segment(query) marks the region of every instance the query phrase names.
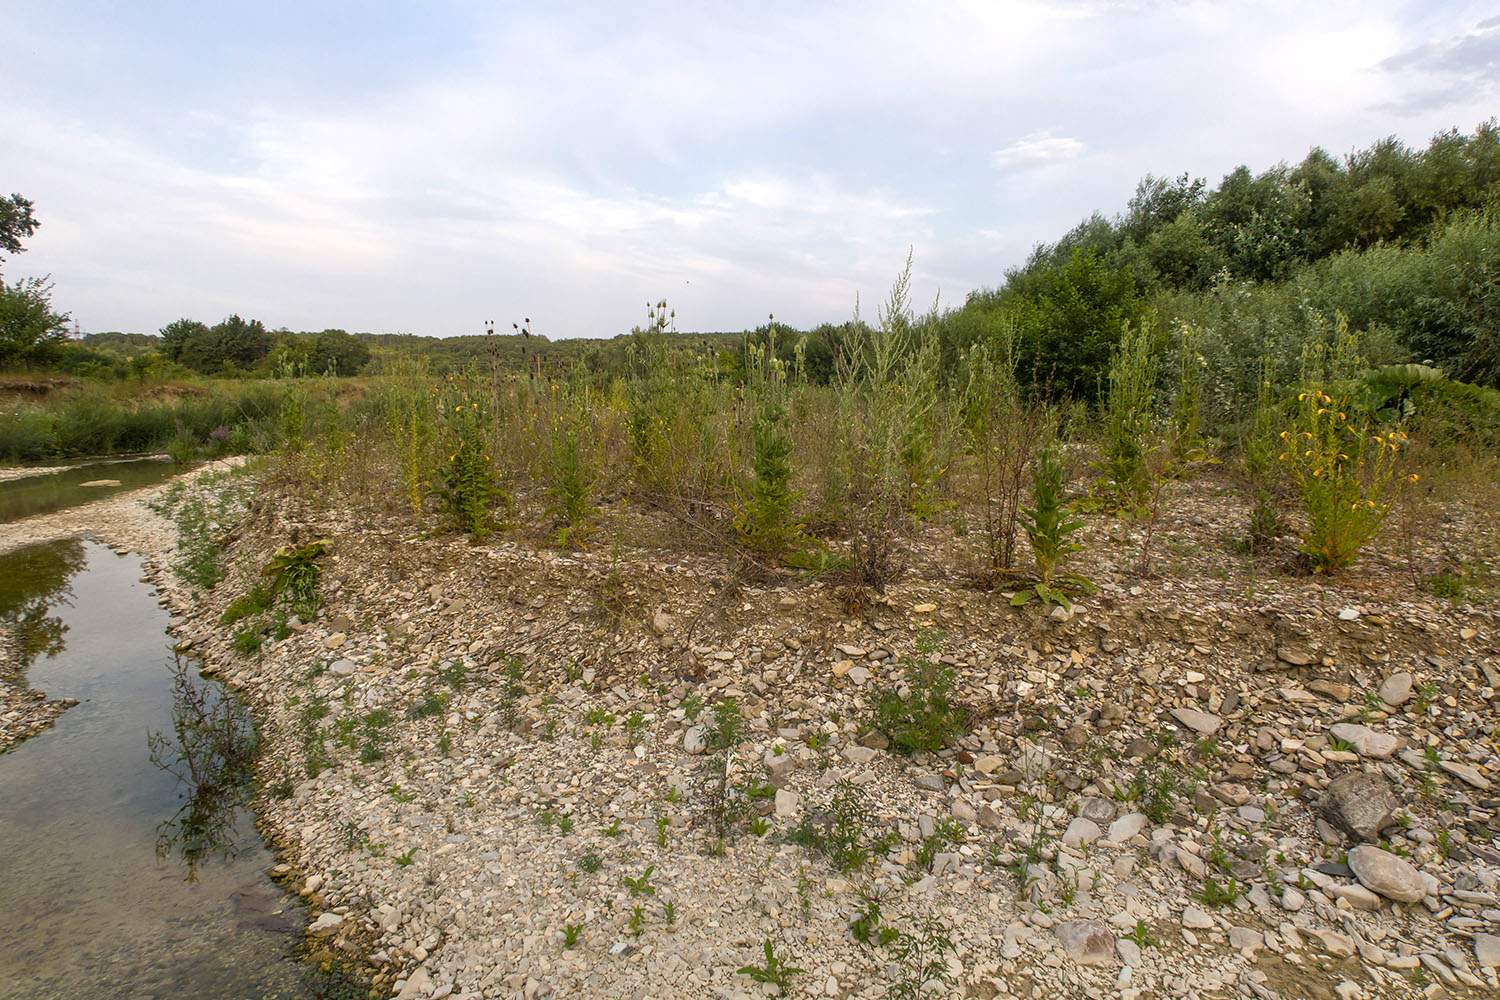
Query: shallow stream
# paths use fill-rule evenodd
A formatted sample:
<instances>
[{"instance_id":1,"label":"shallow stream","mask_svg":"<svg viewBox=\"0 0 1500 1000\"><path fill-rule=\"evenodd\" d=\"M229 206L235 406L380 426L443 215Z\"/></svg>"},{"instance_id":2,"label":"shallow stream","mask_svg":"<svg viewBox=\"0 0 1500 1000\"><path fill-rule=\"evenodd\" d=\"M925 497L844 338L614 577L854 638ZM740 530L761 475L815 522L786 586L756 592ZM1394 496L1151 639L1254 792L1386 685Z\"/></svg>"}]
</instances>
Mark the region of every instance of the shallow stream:
<instances>
[{"instance_id":1,"label":"shallow stream","mask_svg":"<svg viewBox=\"0 0 1500 1000\"><path fill-rule=\"evenodd\" d=\"M184 467L163 456L92 461L67 467L62 470L0 482L0 523L6 523L90 502L130 490L158 484L184 471Z\"/></svg>"},{"instance_id":2,"label":"shallow stream","mask_svg":"<svg viewBox=\"0 0 1500 1000\"><path fill-rule=\"evenodd\" d=\"M248 715L224 690L172 655L166 618L136 556L121 556L96 543L72 539L25 548L0 556L0 617L20 638L19 652L32 688L80 701L45 731L0 758L0 999L125 998L286 998L303 996L289 946L304 914L266 875L274 860L257 834L249 806L248 760L255 740Z\"/></svg>"}]
</instances>

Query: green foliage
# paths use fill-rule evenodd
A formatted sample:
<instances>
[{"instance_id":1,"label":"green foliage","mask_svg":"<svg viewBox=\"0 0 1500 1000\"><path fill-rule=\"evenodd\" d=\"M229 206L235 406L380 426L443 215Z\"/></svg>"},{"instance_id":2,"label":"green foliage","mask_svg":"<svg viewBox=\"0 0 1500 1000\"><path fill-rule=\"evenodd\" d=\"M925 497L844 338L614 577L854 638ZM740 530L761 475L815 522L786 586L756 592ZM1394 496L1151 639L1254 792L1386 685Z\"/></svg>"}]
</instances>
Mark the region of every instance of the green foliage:
<instances>
[{"instance_id":1,"label":"green foliage","mask_svg":"<svg viewBox=\"0 0 1500 1000\"><path fill-rule=\"evenodd\" d=\"M261 634L253 630L246 629L236 632L233 637L233 644L236 651L247 655L259 652L264 640Z\"/></svg>"},{"instance_id":2,"label":"green foliage","mask_svg":"<svg viewBox=\"0 0 1500 1000\"><path fill-rule=\"evenodd\" d=\"M321 539L299 547L285 546L278 548L260 574L268 579L272 595L285 595L295 613L305 621L310 621L316 614L321 601L317 584L320 568L317 562L333 550L333 541Z\"/></svg>"},{"instance_id":3,"label":"green foliage","mask_svg":"<svg viewBox=\"0 0 1500 1000\"><path fill-rule=\"evenodd\" d=\"M956 950L949 929L935 917L924 916L917 920L915 931L902 931L894 943L893 953L899 974L888 985L887 996L890 1000L919 1000L927 996L951 992L954 985L948 966L948 956Z\"/></svg>"},{"instance_id":4,"label":"green foliage","mask_svg":"<svg viewBox=\"0 0 1500 1000\"><path fill-rule=\"evenodd\" d=\"M274 339L259 320L244 320L236 314L210 327L196 320L180 319L161 329L162 353L169 360L203 374L212 374L232 370L247 370L270 354Z\"/></svg>"},{"instance_id":5,"label":"green foliage","mask_svg":"<svg viewBox=\"0 0 1500 1000\"><path fill-rule=\"evenodd\" d=\"M1171 424L1171 457L1176 463L1197 461L1206 457L1202 440L1203 406L1203 374L1206 363L1199 349L1202 334L1200 329L1188 324L1180 324L1178 328L1176 385L1172 403Z\"/></svg>"},{"instance_id":6,"label":"green foliage","mask_svg":"<svg viewBox=\"0 0 1500 1000\"><path fill-rule=\"evenodd\" d=\"M984 330L985 339L972 345L961 357L962 390L958 400L965 449L975 461L983 521L984 562L979 575L981 583L992 584L1015 569L1021 504L1029 467L1051 424L1050 414L1041 405L1024 401L1016 373L1014 325L1000 320Z\"/></svg>"},{"instance_id":7,"label":"green foliage","mask_svg":"<svg viewBox=\"0 0 1500 1000\"><path fill-rule=\"evenodd\" d=\"M784 995L790 987L791 978L806 970L789 965L786 961L775 956L771 939L767 938L763 946L765 961L761 966L747 965L740 968L738 974L750 976L754 981L775 986L780 995Z\"/></svg>"},{"instance_id":8,"label":"green foliage","mask_svg":"<svg viewBox=\"0 0 1500 1000\"><path fill-rule=\"evenodd\" d=\"M1126 328L1110 363L1106 423L1107 434L1103 460L1099 467L1108 479L1117 509L1132 516L1145 507L1151 488L1147 459L1153 423L1153 396L1158 366L1153 348L1151 328L1143 326Z\"/></svg>"},{"instance_id":9,"label":"green foliage","mask_svg":"<svg viewBox=\"0 0 1500 1000\"><path fill-rule=\"evenodd\" d=\"M917 655L903 657L909 694L904 697L897 691L885 691L878 697L873 724L890 739L892 745L909 754L917 750L936 752L966 731L967 712L955 702L955 671L935 659L937 644L935 635L919 635L916 643Z\"/></svg>"},{"instance_id":10,"label":"green foliage","mask_svg":"<svg viewBox=\"0 0 1500 1000\"><path fill-rule=\"evenodd\" d=\"M838 871L848 873L864 867L888 843L884 837L871 839L866 836L866 829L874 820L865 804L857 787L846 779L837 784L827 811L818 816L809 816L787 835L790 841L825 854Z\"/></svg>"},{"instance_id":11,"label":"green foliage","mask_svg":"<svg viewBox=\"0 0 1500 1000\"><path fill-rule=\"evenodd\" d=\"M1221 884L1213 874L1206 876L1199 898L1207 905L1216 907L1233 905L1244 893L1244 888L1238 884L1235 878L1229 877Z\"/></svg>"},{"instance_id":12,"label":"green foliage","mask_svg":"<svg viewBox=\"0 0 1500 1000\"><path fill-rule=\"evenodd\" d=\"M773 334L768 344L747 347L747 367L756 404L752 421L751 480L737 488L739 499L735 506L734 529L744 545L773 559L779 559L800 532L800 526L792 522L790 514L795 495L791 485L792 475L791 457L793 446L786 428L786 380L782 362L774 356L775 342Z\"/></svg>"},{"instance_id":13,"label":"green foliage","mask_svg":"<svg viewBox=\"0 0 1500 1000\"><path fill-rule=\"evenodd\" d=\"M23 253L25 248L20 244L22 239L31 237L40 225L40 221L35 218L32 201L14 193L7 198L0 198L0 253L13 254Z\"/></svg>"},{"instance_id":14,"label":"green foliage","mask_svg":"<svg viewBox=\"0 0 1500 1000\"><path fill-rule=\"evenodd\" d=\"M1019 358L1029 364L1033 386L1046 391L1055 398L1068 397L1093 402L1099 394L1098 373L1106 371L1123 329L1140 327L1146 319L1147 303L1134 274L1113 256L1076 247L1055 264L1045 265L1035 258L1026 270L1009 272L1004 296L994 297L1016 324ZM985 299L970 297L974 305Z\"/></svg>"},{"instance_id":15,"label":"green foliage","mask_svg":"<svg viewBox=\"0 0 1500 1000\"><path fill-rule=\"evenodd\" d=\"M428 492L440 500L457 529L468 534L473 541L483 541L496 526L492 513L495 504L509 507L509 499L500 487L489 451L488 435L492 422L488 395L471 390L467 385L450 380L440 398L439 444L446 457L439 460L434 484Z\"/></svg>"},{"instance_id":16,"label":"green foliage","mask_svg":"<svg viewBox=\"0 0 1500 1000\"><path fill-rule=\"evenodd\" d=\"M1349 567L1384 519L1403 480L1396 473L1397 455L1407 439L1404 432L1375 427L1355 411L1346 389L1348 375L1359 368L1355 338L1345 334L1330 357L1310 347L1304 365L1304 378L1290 429L1281 433L1285 449L1279 457L1298 491L1306 520L1299 549L1309 558L1314 572L1335 572Z\"/></svg>"},{"instance_id":17,"label":"green foliage","mask_svg":"<svg viewBox=\"0 0 1500 1000\"><path fill-rule=\"evenodd\" d=\"M1064 469L1055 446L1048 445L1038 456L1033 469L1032 484L1033 507L1022 509L1020 517L1033 553L1037 576L1028 588L1017 592L1011 603L1019 607L1036 598L1070 608L1069 594L1090 593L1094 588L1089 581L1075 574L1058 575L1057 570L1066 556L1081 550L1082 546L1069 540L1084 526L1082 521L1068 520L1069 510L1063 499Z\"/></svg>"},{"instance_id":18,"label":"green foliage","mask_svg":"<svg viewBox=\"0 0 1500 1000\"><path fill-rule=\"evenodd\" d=\"M583 384L566 383L551 386L546 402L544 438L541 451L546 463L544 470L546 488L550 501L548 513L560 522L554 534L561 546L584 548L592 531L589 520L597 511L593 504L594 489L601 475L600 435L593 411L598 402Z\"/></svg>"},{"instance_id":19,"label":"green foliage","mask_svg":"<svg viewBox=\"0 0 1500 1000\"><path fill-rule=\"evenodd\" d=\"M24 366L46 367L60 357L61 348L67 339L68 314L54 312L51 303L52 284L46 278L24 278L12 284L0 280L0 369Z\"/></svg>"},{"instance_id":20,"label":"green foliage","mask_svg":"<svg viewBox=\"0 0 1500 1000\"><path fill-rule=\"evenodd\" d=\"M655 887L651 886L649 882L655 866L651 865L644 870L641 875L636 877L624 876L622 881L632 897L641 896L654 896L656 892Z\"/></svg>"},{"instance_id":21,"label":"green foliage","mask_svg":"<svg viewBox=\"0 0 1500 1000\"><path fill-rule=\"evenodd\" d=\"M206 391L159 399L141 397L138 385L113 389L93 385L76 392L54 393L41 403L18 403L0 410L0 460L18 462L71 457L160 451L176 438L190 439L195 449L219 436L225 451L265 450L273 439L275 417L282 403L282 391L274 385L254 383L241 385L216 385Z\"/></svg>"}]
</instances>

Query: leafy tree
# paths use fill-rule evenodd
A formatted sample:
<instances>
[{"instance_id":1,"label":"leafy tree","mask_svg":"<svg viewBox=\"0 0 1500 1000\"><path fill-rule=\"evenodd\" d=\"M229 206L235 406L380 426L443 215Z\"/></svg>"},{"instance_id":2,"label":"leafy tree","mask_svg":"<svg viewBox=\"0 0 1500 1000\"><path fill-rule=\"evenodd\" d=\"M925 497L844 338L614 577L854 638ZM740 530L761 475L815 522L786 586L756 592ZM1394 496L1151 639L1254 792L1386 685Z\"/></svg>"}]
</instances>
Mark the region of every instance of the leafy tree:
<instances>
[{"instance_id":1,"label":"leafy tree","mask_svg":"<svg viewBox=\"0 0 1500 1000\"><path fill-rule=\"evenodd\" d=\"M33 212L33 203L18 194L13 194L8 198L0 198L0 252L14 255L24 251L20 240L31 237L40 225Z\"/></svg>"},{"instance_id":2,"label":"leafy tree","mask_svg":"<svg viewBox=\"0 0 1500 1000\"><path fill-rule=\"evenodd\" d=\"M53 361L67 338L68 314L54 312L51 303L52 284L46 279L33 277L20 280L13 285L0 281L0 367L23 365L45 366Z\"/></svg>"},{"instance_id":3,"label":"leafy tree","mask_svg":"<svg viewBox=\"0 0 1500 1000\"><path fill-rule=\"evenodd\" d=\"M308 367L311 372L320 374L330 372L339 376L354 376L370 361L370 350L366 344L341 329L326 329L314 337L308 355Z\"/></svg>"},{"instance_id":4,"label":"leafy tree","mask_svg":"<svg viewBox=\"0 0 1500 1000\"><path fill-rule=\"evenodd\" d=\"M1062 266L1035 270L1023 278L1007 306L1015 320L1021 368L1057 395L1068 395L1092 401L1097 395L1111 356L1126 324L1140 325L1149 307L1132 274L1094 253L1075 249Z\"/></svg>"},{"instance_id":5,"label":"leafy tree","mask_svg":"<svg viewBox=\"0 0 1500 1000\"><path fill-rule=\"evenodd\" d=\"M184 352L188 344L206 339L209 333L208 326L198 321L184 318L172 322L159 330L162 341L162 353L168 360L181 363Z\"/></svg>"},{"instance_id":6,"label":"leafy tree","mask_svg":"<svg viewBox=\"0 0 1500 1000\"><path fill-rule=\"evenodd\" d=\"M161 329L163 352L167 358L201 373L210 374L233 368L248 368L269 354L272 346L272 336L258 320L244 320L237 315L233 315L210 328L198 321L184 319L178 320Z\"/></svg>"}]
</instances>

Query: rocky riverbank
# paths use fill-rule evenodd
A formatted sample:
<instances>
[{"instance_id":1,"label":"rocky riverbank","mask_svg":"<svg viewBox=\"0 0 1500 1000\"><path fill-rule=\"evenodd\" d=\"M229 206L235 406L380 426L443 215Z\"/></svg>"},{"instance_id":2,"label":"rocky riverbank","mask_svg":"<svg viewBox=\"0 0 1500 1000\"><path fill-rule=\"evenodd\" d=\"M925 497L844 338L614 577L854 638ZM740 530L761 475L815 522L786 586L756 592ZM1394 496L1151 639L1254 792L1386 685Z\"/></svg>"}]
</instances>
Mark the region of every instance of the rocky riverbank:
<instances>
[{"instance_id":1,"label":"rocky riverbank","mask_svg":"<svg viewBox=\"0 0 1500 1000\"><path fill-rule=\"evenodd\" d=\"M378 984L396 997L729 997L762 995L751 967L801 996L882 997L905 984L942 997L1417 997L1494 995L1500 931L1496 717L1500 662L1495 609L1414 597L1378 559L1338 582L1218 571L1236 558L1213 544L1223 520L1242 516L1220 492L1202 492L1168 530L1181 563L1142 582L1110 569L1108 538L1094 537L1100 593L1070 612L1011 606L935 572L942 548L858 617L819 583L736 583L721 559L647 547L609 555L557 553L520 538L474 548L452 537L424 538L368 507L305 507L263 493L229 551L238 568L206 602L180 605L175 630L258 709L267 739L264 811L315 914L311 934L368 962ZM323 609L311 621L217 623L233 601L248 597L275 547L328 537L336 546L322 566ZM880 694L926 692L948 670L968 720L941 751L900 754L875 721Z\"/></svg>"},{"instance_id":2,"label":"rocky riverbank","mask_svg":"<svg viewBox=\"0 0 1500 1000\"><path fill-rule=\"evenodd\" d=\"M0 526L0 555L25 546L80 536L94 538L116 550L141 553L154 561L159 585L176 586L169 573L159 571L170 564L177 545L177 532L172 522L151 509L147 504L170 486L163 485L122 493L99 501ZM66 698L51 698L27 684L18 649L16 623L0 618L0 753L44 730L76 702ZM177 478L176 482L193 483L203 476L241 464L236 459L205 466ZM18 471L27 475L50 471L29 469L0 471L0 482L7 478L5 473ZM178 602L186 602L186 595L179 595Z\"/></svg>"}]
</instances>

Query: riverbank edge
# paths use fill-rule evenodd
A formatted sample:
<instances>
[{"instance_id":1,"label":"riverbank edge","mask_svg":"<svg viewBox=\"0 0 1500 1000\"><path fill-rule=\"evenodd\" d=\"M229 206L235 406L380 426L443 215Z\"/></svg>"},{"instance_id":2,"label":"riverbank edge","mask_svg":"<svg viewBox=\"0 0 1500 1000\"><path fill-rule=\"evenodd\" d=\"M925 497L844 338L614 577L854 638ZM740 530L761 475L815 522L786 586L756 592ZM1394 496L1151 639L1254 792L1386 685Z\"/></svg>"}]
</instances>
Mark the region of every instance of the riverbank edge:
<instances>
[{"instance_id":1,"label":"riverbank edge","mask_svg":"<svg viewBox=\"0 0 1500 1000\"><path fill-rule=\"evenodd\" d=\"M203 478L240 467L247 461L243 456L232 456L187 471L163 482L79 506L0 526L0 555L28 546L77 537L101 544L116 553L140 557L144 579L154 587L157 602L170 616L165 635L178 640L174 648L197 657L200 671L241 694L231 677L190 637L184 638L200 607L172 567L179 550L177 528L171 519L152 509L151 502L178 485L189 485ZM343 957L318 947L315 939L306 932L314 916L299 891L307 876L294 864L299 848L272 816L264 781L251 807L257 832L276 860L267 876L304 910L300 935L290 942L294 953L315 969L331 961L353 962L368 970L371 941L358 946L353 938L340 941ZM10 659L0 665L0 717L14 710L26 712L19 724L0 733L0 755L46 730L78 702L70 698L48 699L45 692L29 687L22 672L6 672ZM242 699L261 733L272 723L265 708L251 698ZM257 759L257 773L265 773L264 759ZM11 638L0 631L0 644Z\"/></svg>"}]
</instances>

